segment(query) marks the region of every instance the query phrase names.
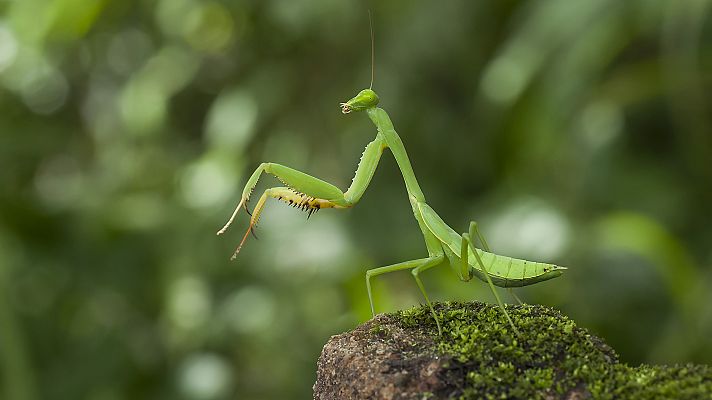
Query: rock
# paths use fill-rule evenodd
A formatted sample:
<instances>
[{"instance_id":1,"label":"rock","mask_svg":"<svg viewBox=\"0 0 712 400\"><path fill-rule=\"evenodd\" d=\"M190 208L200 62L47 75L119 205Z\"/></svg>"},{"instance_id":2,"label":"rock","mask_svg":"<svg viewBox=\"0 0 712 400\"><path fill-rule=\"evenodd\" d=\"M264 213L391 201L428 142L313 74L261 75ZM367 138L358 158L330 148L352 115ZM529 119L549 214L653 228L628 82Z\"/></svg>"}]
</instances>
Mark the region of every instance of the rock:
<instances>
[{"instance_id":1,"label":"rock","mask_svg":"<svg viewBox=\"0 0 712 400\"><path fill-rule=\"evenodd\" d=\"M506 306L519 332L514 333L497 306L480 303L453 303L435 303L435 309L441 319L444 334L440 336L427 306L389 314L382 314L349 332L332 337L324 347L318 362L317 380L314 386L314 399L495 399L712 399L712 368L706 365L654 366L642 365L635 368L619 362L616 353L602 340L594 336L554 309L536 305Z\"/></svg>"}]
</instances>

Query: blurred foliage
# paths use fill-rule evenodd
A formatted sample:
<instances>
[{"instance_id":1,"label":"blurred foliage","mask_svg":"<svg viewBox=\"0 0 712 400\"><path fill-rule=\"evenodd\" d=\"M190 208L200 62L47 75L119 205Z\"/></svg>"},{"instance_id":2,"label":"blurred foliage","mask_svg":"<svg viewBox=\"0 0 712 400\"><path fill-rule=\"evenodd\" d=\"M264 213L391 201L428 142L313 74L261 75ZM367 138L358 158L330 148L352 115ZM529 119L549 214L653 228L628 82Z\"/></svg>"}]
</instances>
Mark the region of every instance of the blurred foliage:
<instances>
[{"instance_id":1,"label":"blurred foliage","mask_svg":"<svg viewBox=\"0 0 712 400\"><path fill-rule=\"evenodd\" d=\"M342 116L337 105L368 85L371 70L367 9L373 10L376 54L375 87L401 135L430 204L458 231L477 219L497 253L570 266L564 277L518 291L525 301L555 306L614 346L625 362L710 362L712 325L712 126L709 94L712 77L710 2L701 0L397 1L392 2L251 0L238 1L160 0L151 1L27 0L0 2L0 395L7 399L309 398L318 354L327 338L370 317L364 282L365 269L424 256L425 247L410 210L400 173L387 153L360 205L346 212L324 211L305 222L305 215L281 204L269 203L259 226L260 242L250 239L236 263L227 260L246 227L244 215L226 236L214 236L235 205L248 175L262 161L281 162L346 188L374 128L364 115ZM409 273L380 277L374 287L379 311L404 308L422 301ZM491 300L483 283L460 283L445 267L427 273L424 279L434 299ZM258 191L277 183L267 176Z\"/></svg>"}]
</instances>

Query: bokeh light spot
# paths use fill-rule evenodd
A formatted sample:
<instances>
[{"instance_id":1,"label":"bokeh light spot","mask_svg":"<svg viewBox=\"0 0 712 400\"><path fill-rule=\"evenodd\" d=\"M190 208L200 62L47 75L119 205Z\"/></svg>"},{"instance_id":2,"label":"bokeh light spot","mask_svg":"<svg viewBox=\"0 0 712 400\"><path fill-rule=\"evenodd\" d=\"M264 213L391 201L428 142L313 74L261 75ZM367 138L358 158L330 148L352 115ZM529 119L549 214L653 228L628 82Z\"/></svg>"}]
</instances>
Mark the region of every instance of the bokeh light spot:
<instances>
[{"instance_id":1,"label":"bokeh light spot","mask_svg":"<svg viewBox=\"0 0 712 400\"><path fill-rule=\"evenodd\" d=\"M230 327L236 332L250 334L259 332L269 328L275 319L276 303L270 292L265 289L255 286L249 286L241 289L231 294L225 302L221 315L227 320Z\"/></svg>"},{"instance_id":2,"label":"bokeh light spot","mask_svg":"<svg viewBox=\"0 0 712 400\"><path fill-rule=\"evenodd\" d=\"M491 239L490 246L499 254L506 254L510 256L544 262L551 261L560 256L568 243L569 228L568 221L556 208L538 199L519 199L511 204L494 219L492 226L491 233L486 233L486 237Z\"/></svg>"},{"instance_id":3,"label":"bokeh light spot","mask_svg":"<svg viewBox=\"0 0 712 400\"><path fill-rule=\"evenodd\" d=\"M58 110L65 102L69 92L69 84L63 74L40 53L31 48L21 47L13 63L6 68L2 76L5 86L19 93L22 100L29 109L38 114L50 114Z\"/></svg>"},{"instance_id":4,"label":"bokeh light spot","mask_svg":"<svg viewBox=\"0 0 712 400\"><path fill-rule=\"evenodd\" d=\"M179 382L181 391L186 395L188 399L203 400L217 399L226 397L232 385L232 373L230 364L217 355L208 353L192 355L185 360L181 368Z\"/></svg>"},{"instance_id":5,"label":"bokeh light spot","mask_svg":"<svg viewBox=\"0 0 712 400\"><path fill-rule=\"evenodd\" d=\"M0 20L0 73L13 63L18 51L18 44L13 33L5 23Z\"/></svg>"},{"instance_id":6,"label":"bokeh light spot","mask_svg":"<svg viewBox=\"0 0 712 400\"><path fill-rule=\"evenodd\" d=\"M291 271L295 269L312 269L312 272L316 272L315 268L322 266L328 266L318 272L329 275L341 275L348 272L339 270L332 266L348 254L349 244L343 227L335 219L334 215L327 215L328 211L313 217L306 224L306 214L280 203L274 205L269 210L272 215L263 217L261 221L265 230L280 233L274 240L279 242L278 250L274 254L274 263L277 268L287 271Z\"/></svg>"},{"instance_id":7,"label":"bokeh light spot","mask_svg":"<svg viewBox=\"0 0 712 400\"><path fill-rule=\"evenodd\" d=\"M143 135L157 132L164 124L169 98L190 82L200 64L195 56L190 52L175 46L166 46L155 55L149 59L141 70L134 74L124 89L120 102L120 108L124 123L134 134Z\"/></svg>"},{"instance_id":8,"label":"bokeh light spot","mask_svg":"<svg viewBox=\"0 0 712 400\"><path fill-rule=\"evenodd\" d=\"M188 330L197 328L207 322L210 317L211 304L210 295L210 290L203 280L192 276L185 276L174 281L169 288L169 313L171 322L178 327Z\"/></svg>"},{"instance_id":9,"label":"bokeh light spot","mask_svg":"<svg viewBox=\"0 0 712 400\"><path fill-rule=\"evenodd\" d=\"M35 177L34 182L35 189L39 197L45 205L51 209L56 210L68 208L75 205L79 205L80 197L84 191L85 183L77 160L70 155L62 154L50 158L41 164Z\"/></svg>"},{"instance_id":10,"label":"bokeh light spot","mask_svg":"<svg viewBox=\"0 0 712 400\"><path fill-rule=\"evenodd\" d=\"M172 95L189 83L197 70L200 64L196 54L179 46L170 45L163 48L153 57L147 62L141 73L140 78L147 83L154 82L160 89L164 93L168 96Z\"/></svg>"},{"instance_id":11,"label":"bokeh light spot","mask_svg":"<svg viewBox=\"0 0 712 400\"><path fill-rule=\"evenodd\" d=\"M210 53L217 52L223 49L231 42L233 34L233 21L231 16L225 7L218 3L212 2L206 2L197 7L192 8L186 18L185 33L186 40L196 49Z\"/></svg>"},{"instance_id":12,"label":"bokeh light spot","mask_svg":"<svg viewBox=\"0 0 712 400\"><path fill-rule=\"evenodd\" d=\"M151 41L147 34L140 30L136 29L129 29L119 33L113 37L108 47L107 54L107 61L112 70L121 75L128 75L140 67L152 51L152 46Z\"/></svg>"},{"instance_id":13,"label":"bokeh light spot","mask_svg":"<svg viewBox=\"0 0 712 400\"><path fill-rule=\"evenodd\" d=\"M221 163L219 159L213 158L207 158L196 162L187 167L181 178L181 186L183 199L188 206L195 208L206 208L215 206L223 202L228 200L234 189L238 179L232 171L228 167L227 163Z\"/></svg>"},{"instance_id":14,"label":"bokeh light spot","mask_svg":"<svg viewBox=\"0 0 712 400\"><path fill-rule=\"evenodd\" d=\"M621 110L616 105L609 102L599 101L590 104L583 110L580 123L584 139L589 147L596 149L605 145L615 138L622 131L624 124L624 119Z\"/></svg>"},{"instance_id":15,"label":"bokeh light spot","mask_svg":"<svg viewBox=\"0 0 712 400\"><path fill-rule=\"evenodd\" d=\"M121 115L125 125L131 132L140 135L144 135L154 132L162 126L165 117L166 107L166 98L162 90L155 84L144 82L135 81L129 83L122 94L120 104Z\"/></svg>"},{"instance_id":16,"label":"bokeh light spot","mask_svg":"<svg viewBox=\"0 0 712 400\"><path fill-rule=\"evenodd\" d=\"M51 114L61 107L65 103L69 90L69 86L64 76L57 69L52 69L45 75L36 80L34 80L24 88L22 95L23 99L28 107L35 112L39 114Z\"/></svg>"},{"instance_id":17,"label":"bokeh light spot","mask_svg":"<svg viewBox=\"0 0 712 400\"><path fill-rule=\"evenodd\" d=\"M165 34L179 36L185 28L187 21L187 16L191 14L191 10L198 5L192 0L160 0L156 10L156 17L159 25Z\"/></svg>"},{"instance_id":18,"label":"bokeh light spot","mask_svg":"<svg viewBox=\"0 0 712 400\"><path fill-rule=\"evenodd\" d=\"M122 196L112 207L112 220L116 225L125 229L138 230L147 230L152 229L160 225L164 221L166 213L166 208L164 200L158 195L145 193L147 194L135 194Z\"/></svg>"},{"instance_id":19,"label":"bokeh light spot","mask_svg":"<svg viewBox=\"0 0 712 400\"><path fill-rule=\"evenodd\" d=\"M258 114L258 109L257 104L253 97L247 92L241 89L235 89L221 94L213 104L210 110L207 121L206 134L212 146L219 148L226 148L232 152L239 152L247 141L252 137Z\"/></svg>"},{"instance_id":20,"label":"bokeh light spot","mask_svg":"<svg viewBox=\"0 0 712 400\"><path fill-rule=\"evenodd\" d=\"M496 103L505 104L509 103L516 99L525 87L527 79L526 72L522 67L520 60L506 56L501 56L493 61L489 68L485 72L482 82L482 89L485 95Z\"/></svg>"}]
</instances>

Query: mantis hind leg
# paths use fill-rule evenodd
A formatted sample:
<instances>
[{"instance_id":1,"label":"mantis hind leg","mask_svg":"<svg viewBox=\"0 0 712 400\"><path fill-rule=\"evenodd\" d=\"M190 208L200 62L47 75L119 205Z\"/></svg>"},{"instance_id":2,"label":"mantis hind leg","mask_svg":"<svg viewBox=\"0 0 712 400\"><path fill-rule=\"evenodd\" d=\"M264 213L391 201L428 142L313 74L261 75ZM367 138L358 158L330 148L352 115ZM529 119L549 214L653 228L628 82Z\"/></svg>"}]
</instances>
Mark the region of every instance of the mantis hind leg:
<instances>
[{"instance_id":1,"label":"mantis hind leg","mask_svg":"<svg viewBox=\"0 0 712 400\"><path fill-rule=\"evenodd\" d=\"M412 273L416 280L416 282L424 296L433 316L434 316L439 333L441 332L440 324L422 283L418 275L421 272L427 269L435 266L441 264L444 259L442 255L432 257L413 260L387 266L371 269L366 272L366 284L372 315L375 316L375 310L372 293L370 279L375 276L391 272L408 269L412 269Z\"/></svg>"},{"instance_id":2,"label":"mantis hind leg","mask_svg":"<svg viewBox=\"0 0 712 400\"><path fill-rule=\"evenodd\" d=\"M478 228L478 224L474 221L470 221L470 235L472 239L472 232L474 231L484 250L488 252L491 252L490 248L487 242L484 237L480 232ZM515 293L512 288L507 288L508 293L516 300L519 305L524 304L519 297Z\"/></svg>"},{"instance_id":3,"label":"mantis hind leg","mask_svg":"<svg viewBox=\"0 0 712 400\"><path fill-rule=\"evenodd\" d=\"M509 323L515 333L518 332L511 318L505 308L497 292L485 265L484 264L480 256L472 242L471 238L475 235L481 238L477 230L475 222L471 222L470 225L469 233L462 233L463 242L466 242L471 249L480 267L486 278L488 284L499 306ZM468 252L463 251L463 261L467 263ZM485 241L481 239L483 246L487 244Z\"/></svg>"}]
</instances>

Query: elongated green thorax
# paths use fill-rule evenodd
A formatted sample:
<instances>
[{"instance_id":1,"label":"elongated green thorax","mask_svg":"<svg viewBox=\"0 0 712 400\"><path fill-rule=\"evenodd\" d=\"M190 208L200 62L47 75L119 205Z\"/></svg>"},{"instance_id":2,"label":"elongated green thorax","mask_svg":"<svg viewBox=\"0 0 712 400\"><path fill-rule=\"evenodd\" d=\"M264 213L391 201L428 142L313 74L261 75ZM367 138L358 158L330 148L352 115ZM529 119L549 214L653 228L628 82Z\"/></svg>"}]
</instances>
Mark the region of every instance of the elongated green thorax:
<instances>
[{"instance_id":1,"label":"elongated green thorax","mask_svg":"<svg viewBox=\"0 0 712 400\"><path fill-rule=\"evenodd\" d=\"M379 134L383 135L387 146L391 151L400 169L405 182L408 193L415 200L419 202L425 202L425 197L418 183L413 169L411 163L401 139L395 130L392 122L386 111L381 108L373 107L366 110L369 117L377 128Z\"/></svg>"}]
</instances>

